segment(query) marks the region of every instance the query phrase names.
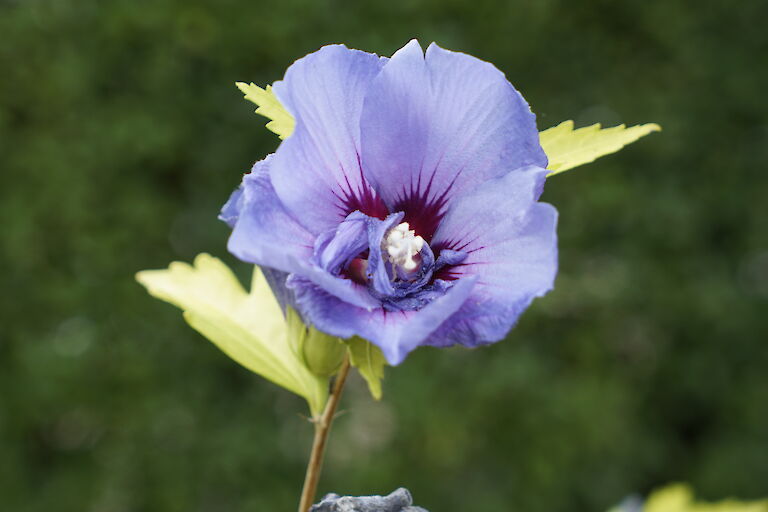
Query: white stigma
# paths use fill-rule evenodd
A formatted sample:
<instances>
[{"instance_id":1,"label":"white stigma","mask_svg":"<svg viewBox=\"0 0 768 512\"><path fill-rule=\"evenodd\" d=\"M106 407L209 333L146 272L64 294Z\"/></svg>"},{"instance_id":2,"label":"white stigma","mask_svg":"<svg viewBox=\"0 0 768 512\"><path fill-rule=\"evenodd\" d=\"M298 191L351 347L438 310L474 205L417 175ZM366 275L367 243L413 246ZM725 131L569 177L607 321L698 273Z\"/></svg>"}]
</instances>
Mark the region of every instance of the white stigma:
<instances>
[{"instance_id":1,"label":"white stigma","mask_svg":"<svg viewBox=\"0 0 768 512\"><path fill-rule=\"evenodd\" d=\"M408 272L416 270L420 262L415 259L423 247L425 242L421 236L416 236L414 230L410 230L408 222L404 222L391 229L387 234L383 242L382 247L387 255L389 260L394 266L398 266Z\"/></svg>"}]
</instances>

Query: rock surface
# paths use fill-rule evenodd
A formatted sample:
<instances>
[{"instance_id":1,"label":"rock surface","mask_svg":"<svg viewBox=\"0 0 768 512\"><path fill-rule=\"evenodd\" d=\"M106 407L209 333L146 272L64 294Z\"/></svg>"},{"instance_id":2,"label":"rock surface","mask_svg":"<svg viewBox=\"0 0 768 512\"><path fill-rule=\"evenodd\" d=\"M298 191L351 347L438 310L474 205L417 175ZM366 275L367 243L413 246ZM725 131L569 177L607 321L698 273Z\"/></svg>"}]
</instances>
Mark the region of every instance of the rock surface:
<instances>
[{"instance_id":1,"label":"rock surface","mask_svg":"<svg viewBox=\"0 0 768 512\"><path fill-rule=\"evenodd\" d=\"M413 501L410 492L404 488L400 488L393 492L387 496L364 496L360 497L346 496L342 497L336 494L329 494L324 497L322 501L311 508L309 512L429 512L424 509L413 505Z\"/></svg>"}]
</instances>

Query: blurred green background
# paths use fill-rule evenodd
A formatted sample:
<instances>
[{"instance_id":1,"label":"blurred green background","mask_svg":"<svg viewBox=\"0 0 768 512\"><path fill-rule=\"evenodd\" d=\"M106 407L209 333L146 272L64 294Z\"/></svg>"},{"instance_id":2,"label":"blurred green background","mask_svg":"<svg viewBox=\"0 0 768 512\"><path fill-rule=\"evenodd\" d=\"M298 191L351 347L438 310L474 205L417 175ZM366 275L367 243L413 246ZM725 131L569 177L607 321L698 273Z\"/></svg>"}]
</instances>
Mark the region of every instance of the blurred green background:
<instances>
[{"instance_id":1,"label":"blurred green background","mask_svg":"<svg viewBox=\"0 0 768 512\"><path fill-rule=\"evenodd\" d=\"M386 493L403 484L431 511L601 512L631 492L644 492L668 481L689 480L705 499L768 495L768 71L767 3L761 0L734 2L391 0L386 2L199 0L0 0L0 264L0 509L18 511L293 511L296 505L311 436L302 401L239 368L183 323L177 310L150 297L134 280L133 273L206 251L225 259L245 278L249 269L226 254L227 228L215 215L250 164L275 149L278 141L233 85L236 80L272 83L294 59L334 41L387 56L414 37L489 60L501 68L531 103L542 129L572 117L578 124L659 122L665 129L614 155L550 180L544 198L559 208L561 267L555 292L535 303L506 341L478 351L421 349L387 375L384 401L372 402L361 379L352 380L331 443L320 492Z\"/></svg>"}]
</instances>

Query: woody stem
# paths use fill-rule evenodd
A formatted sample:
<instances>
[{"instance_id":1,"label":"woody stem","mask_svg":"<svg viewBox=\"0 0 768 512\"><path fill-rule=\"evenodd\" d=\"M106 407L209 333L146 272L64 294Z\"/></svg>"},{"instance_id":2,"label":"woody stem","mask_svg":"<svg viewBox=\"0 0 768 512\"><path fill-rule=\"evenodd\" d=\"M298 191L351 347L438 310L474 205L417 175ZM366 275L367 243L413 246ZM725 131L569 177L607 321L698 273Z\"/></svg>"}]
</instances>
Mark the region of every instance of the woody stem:
<instances>
[{"instance_id":1,"label":"woody stem","mask_svg":"<svg viewBox=\"0 0 768 512\"><path fill-rule=\"evenodd\" d=\"M324 454L330 430L350 368L349 358L347 354L336 377L326 406L320 417L314 420L314 438L312 448L303 486L298 512L307 512L314 502L323 461Z\"/></svg>"}]
</instances>

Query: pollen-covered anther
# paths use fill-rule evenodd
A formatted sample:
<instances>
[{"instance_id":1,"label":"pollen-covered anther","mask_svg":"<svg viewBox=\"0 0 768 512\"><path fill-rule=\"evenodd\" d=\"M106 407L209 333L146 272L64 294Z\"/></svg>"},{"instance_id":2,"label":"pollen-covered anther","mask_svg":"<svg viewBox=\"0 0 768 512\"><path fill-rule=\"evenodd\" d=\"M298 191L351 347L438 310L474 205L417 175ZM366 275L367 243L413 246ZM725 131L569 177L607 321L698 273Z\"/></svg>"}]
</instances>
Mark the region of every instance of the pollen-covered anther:
<instances>
[{"instance_id":1,"label":"pollen-covered anther","mask_svg":"<svg viewBox=\"0 0 768 512\"><path fill-rule=\"evenodd\" d=\"M405 222L396 226L389 231L385 237L382 247L390 262L394 266L399 267L408 272L416 271L420 264L420 258L419 254L425 243L424 239L420 236L416 235L414 230L410 230L409 224Z\"/></svg>"}]
</instances>

